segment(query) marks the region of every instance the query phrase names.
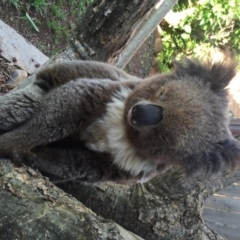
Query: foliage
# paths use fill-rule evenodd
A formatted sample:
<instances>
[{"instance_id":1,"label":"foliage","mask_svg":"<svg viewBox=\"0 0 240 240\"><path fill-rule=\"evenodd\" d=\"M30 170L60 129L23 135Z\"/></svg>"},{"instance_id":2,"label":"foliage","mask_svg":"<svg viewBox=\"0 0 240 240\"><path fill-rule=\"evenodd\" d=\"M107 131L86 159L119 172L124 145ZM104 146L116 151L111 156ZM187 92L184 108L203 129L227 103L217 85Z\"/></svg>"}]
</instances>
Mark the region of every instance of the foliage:
<instances>
[{"instance_id":1,"label":"foliage","mask_svg":"<svg viewBox=\"0 0 240 240\"><path fill-rule=\"evenodd\" d=\"M179 17L178 23L174 25L170 25L166 21L161 24L163 30L162 34L162 38L164 50L158 56L159 65L162 71L168 70L172 64L172 59L178 59L182 56L188 56L192 55L198 57L202 57L211 49L215 48L228 49L232 51L236 54L240 52L240 21L239 17L240 13L240 2L236 0L179 0L179 2L173 9L175 17Z\"/></svg>"},{"instance_id":2,"label":"foliage","mask_svg":"<svg viewBox=\"0 0 240 240\"><path fill-rule=\"evenodd\" d=\"M68 1L60 0L52 0L48 1L44 0L2 0L7 4L14 6L18 11L21 11L23 17L21 18L26 19L34 31L38 32L39 24L43 24L49 28L49 30L55 32L55 42L57 42L61 39L66 39L66 41L70 40L71 34L74 30L75 27L74 22L84 13L87 8L94 0L72 0ZM40 20L32 16L34 16L36 12L42 16Z\"/></svg>"},{"instance_id":3,"label":"foliage","mask_svg":"<svg viewBox=\"0 0 240 240\"><path fill-rule=\"evenodd\" d=\"M41 12L42 14L45 9L46 11L47 5L48 5L46 1L42 0L30 0L30 5L34 7L35 10Z\"/></svg>"},{"instance_id":4,"label":"foliage","mask_svg":"<svg viewBox=\"0 0 240 240\"><path fill-rule=\"evenodd\" d=\"M22 4L21 0L3 0L3 2L5 2L9 4L14 6L17 10L20 10Z\"/></svg>"}]
</instances>

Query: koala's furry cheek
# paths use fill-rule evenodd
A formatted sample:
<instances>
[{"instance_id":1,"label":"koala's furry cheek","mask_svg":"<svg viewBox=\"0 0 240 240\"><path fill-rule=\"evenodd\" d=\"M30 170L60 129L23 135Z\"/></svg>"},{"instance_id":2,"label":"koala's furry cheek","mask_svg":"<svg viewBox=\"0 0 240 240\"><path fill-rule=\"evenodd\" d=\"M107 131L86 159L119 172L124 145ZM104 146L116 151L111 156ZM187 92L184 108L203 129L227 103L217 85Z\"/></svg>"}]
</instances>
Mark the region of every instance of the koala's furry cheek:
<instances>
[{"instance_id":1,"label":"koala's furry cheek","mask_svg":"<svg viewBox=\"0 0 240 240\"><path fill-rule=\"evenodd\" d=\"M240 146L238 142L234 139L226 139L225 141L219 142L209 151L203 151L198 154L193 154L188 156L181 159L181 164L185 168L188 175L193 175L199 172L203 172L207 175L217 173L223 170L227 170L228 169L232 170L240 164Z\"/></svg>"}]
</instances>

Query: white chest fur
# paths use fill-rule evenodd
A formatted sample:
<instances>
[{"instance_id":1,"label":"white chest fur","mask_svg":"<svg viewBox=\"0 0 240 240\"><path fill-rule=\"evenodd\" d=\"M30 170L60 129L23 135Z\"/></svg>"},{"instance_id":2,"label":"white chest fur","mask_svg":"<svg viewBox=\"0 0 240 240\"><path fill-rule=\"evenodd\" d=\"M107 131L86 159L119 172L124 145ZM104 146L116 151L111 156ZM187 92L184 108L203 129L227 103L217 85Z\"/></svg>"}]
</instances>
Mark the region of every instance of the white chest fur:
<instances>
[{"instance_id":1,"label":"white chest fur","mask_svg":"<svg viewBox=\"0 0 240 240\"><path fill-rule=\"evenodd\" d=\"M123 88L113 96L112 101L108 103L106 115L102 118L98 119L85 130L81 135L82 140L87 141L87 147L93 150L101 152L109 152L113 156L114 162L119 168L129 172L134 176L137 176L140 172L144 172L144 176L152 172L156 169L156 164L146 159L141 158L136 152L136 150L132 147L127 138L125 133L125 129L123 123L123 113L125 100L131 91L130 89Z\"/></svg>"}]
</instances>

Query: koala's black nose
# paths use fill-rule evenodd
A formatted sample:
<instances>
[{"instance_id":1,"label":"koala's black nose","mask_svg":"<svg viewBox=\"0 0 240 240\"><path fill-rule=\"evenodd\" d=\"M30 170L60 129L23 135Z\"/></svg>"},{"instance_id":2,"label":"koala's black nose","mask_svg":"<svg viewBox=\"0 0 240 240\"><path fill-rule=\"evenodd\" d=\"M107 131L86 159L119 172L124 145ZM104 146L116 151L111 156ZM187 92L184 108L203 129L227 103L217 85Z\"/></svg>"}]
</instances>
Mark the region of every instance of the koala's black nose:
<instances>
[{"instance_id":1,"label":"koala's black nose","mask_svg":"<svg viewBox=\"0 0 240 240\"><path fill-rule=\"evenodd\" d=\"M133 125L140 126L149 126L158 124L161 121L163 117L163 108L159 106L155 105L147 104L136 104L132 109L131 122Z\"/></svg>"}]
</instances>

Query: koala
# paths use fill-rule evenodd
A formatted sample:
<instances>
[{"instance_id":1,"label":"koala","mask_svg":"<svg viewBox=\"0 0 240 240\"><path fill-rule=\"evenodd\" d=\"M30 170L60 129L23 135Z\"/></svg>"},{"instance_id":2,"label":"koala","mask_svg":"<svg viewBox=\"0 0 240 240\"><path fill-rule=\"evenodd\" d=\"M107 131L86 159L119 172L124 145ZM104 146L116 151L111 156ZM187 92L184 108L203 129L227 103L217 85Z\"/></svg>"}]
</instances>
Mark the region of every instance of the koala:
<instances>
[{"instance_id":1,"label":"koala","mask_svg":"<svg viewBox=\"0 0 240 240\"><path fill-rule=\"evenodd\" d=\"M0 112L0 157L9 158L17 164L25 163L33 166L54 179L64 179L86 181L117 181L133 179L138 180L154 176L169 166L177 165L183 168L187 174L202 172L207 174L219 172L223 167L233 167L240 162L240 146L230 133L228 125L228 104L226 87L235 75L236 71L236 63L232 60L225 59L218 62L186 59L175 64L174 69L168 73L156 75L145 79L140 79L108 64L91 61L70 61L43 67L37 72L33 82L24 88L9 93L1 97Z\"/></svg>"}]
</instances>

